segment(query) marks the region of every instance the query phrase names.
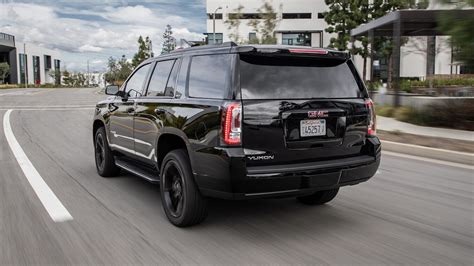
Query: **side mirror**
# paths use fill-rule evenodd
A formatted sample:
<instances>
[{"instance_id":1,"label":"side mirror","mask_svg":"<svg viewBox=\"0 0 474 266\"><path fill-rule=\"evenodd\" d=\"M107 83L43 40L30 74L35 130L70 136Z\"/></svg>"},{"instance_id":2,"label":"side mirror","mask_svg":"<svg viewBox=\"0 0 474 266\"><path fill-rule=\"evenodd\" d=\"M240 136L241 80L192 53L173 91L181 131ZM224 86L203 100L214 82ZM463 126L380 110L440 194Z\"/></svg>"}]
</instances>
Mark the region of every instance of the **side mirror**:
<instances>
[{"instance_id":1,"label":"side mirror","mask_svg":"<svg viewBox=\"0 0 474 266\"><path fill-rule=\"evenodd\" d=\"M108 85L105 90L105 94L108 95L117 95L117 94L119 91L119 86L115 85Z\"/></svg>"}]
</instances>

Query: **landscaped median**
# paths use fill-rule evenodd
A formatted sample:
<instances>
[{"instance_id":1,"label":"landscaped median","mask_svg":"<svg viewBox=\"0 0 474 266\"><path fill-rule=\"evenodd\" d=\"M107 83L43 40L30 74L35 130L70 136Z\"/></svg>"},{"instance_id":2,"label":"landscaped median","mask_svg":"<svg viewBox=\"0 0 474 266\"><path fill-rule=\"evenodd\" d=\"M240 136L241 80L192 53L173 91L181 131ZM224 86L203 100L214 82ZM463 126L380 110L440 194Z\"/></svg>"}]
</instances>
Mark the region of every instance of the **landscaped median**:
<instances>
[{"instance_id":1,"label":"landscaped median","mask_svg":"<svg viewBox=\"0 0 474 266\"><path fill-rule=\"evenodd\" d=\"M425 105L419 105L415 99L426 100L424 97L412 97L410 102L406 102L407 106L398 107L398 108L388 105L376 105L378 135L382 141L384 150L434 159L471 165L474 165L474 97L446 97L446 99L441 99L434 97L432 103Z\"/></svg>"},{"instance_id":2,"label":"landscaped median","mask_svg":"<svg viewBox=\"0 0 474 266\"><path fill-rule=\"evenodd\" d=\"M474 141L463 140L435 137L423 136L405 133L397 131L392 132L379 130L378 135L382 142L383 151L390 151L410 155L457 163L465 164L473 166L474 164Z\"/></svg>"}]
</instances>

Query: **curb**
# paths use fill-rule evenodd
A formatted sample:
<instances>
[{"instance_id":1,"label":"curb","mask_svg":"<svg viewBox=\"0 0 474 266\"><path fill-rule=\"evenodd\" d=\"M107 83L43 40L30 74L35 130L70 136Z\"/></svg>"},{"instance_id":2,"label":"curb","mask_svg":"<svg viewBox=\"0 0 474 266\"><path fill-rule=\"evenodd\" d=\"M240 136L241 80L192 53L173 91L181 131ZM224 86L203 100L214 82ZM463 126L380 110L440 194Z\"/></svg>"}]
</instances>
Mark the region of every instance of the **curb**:
<instances>
[{"instance_id":1,"label":"curb","mask_svg":"<svg viewBox=\"0 0 474 266\"><path fill-rule=\"evenodd\" d=\"M382 144L382 149L385 150L405 154L434 159L452 162L469 165L474 165L474 154L468 153L428 147L416 145L381 140Z\"/></svg>"}]
</instances>

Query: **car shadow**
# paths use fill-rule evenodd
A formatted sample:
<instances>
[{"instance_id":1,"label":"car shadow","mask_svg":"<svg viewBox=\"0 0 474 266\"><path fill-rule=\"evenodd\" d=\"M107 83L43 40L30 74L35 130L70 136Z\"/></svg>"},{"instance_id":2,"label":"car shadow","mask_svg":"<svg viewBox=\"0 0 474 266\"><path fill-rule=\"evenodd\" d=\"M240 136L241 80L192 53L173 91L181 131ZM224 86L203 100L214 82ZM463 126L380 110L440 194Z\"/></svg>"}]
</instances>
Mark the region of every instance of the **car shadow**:
<instances>
[{"instance_id":1,"label":"car shadow","mask_svg":"<svg viewBox=\"0 0 474 266\"><path fill-rule=\"evenodd\" d=\"M208 216L201 224L182 229L187 230L192 230L197 232L202 230L205 232L209 230L214 231L214 229L223 227L237 229L236 234L240 230L255 230L255 227L264 227L272 231L273 234L282 235L290 232L297 233L301 229L301 234L314 233L324 230L337 230L338 227L344 227L357 226L345 209L338 206L338 198L324 205L311 206L303 204L297 201L295 197L288 198L264 199L240 200L227 200L208 198ZM162 201L158 184L153 184L143 179L124 173L118 179L126 179L126 187L127 191L135 191L134 195L140 195L140 201L146 202L150 200L160 205L160 209L155 209L166 219L165 215L161 208ZM281 230L281 228L291 229L293 230Z\"/></svg>"}]
</instances>

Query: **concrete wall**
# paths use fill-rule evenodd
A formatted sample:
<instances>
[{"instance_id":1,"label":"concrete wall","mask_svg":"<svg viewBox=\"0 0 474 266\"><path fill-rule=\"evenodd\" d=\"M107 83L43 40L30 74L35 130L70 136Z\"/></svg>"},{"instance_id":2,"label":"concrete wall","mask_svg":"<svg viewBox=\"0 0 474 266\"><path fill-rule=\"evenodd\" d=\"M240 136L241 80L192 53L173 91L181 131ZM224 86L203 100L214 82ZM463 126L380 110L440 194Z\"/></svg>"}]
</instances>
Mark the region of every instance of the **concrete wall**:
<instances>
[{"instance_id":1,"label":"concrete wall","mask_svg":"<svg viewBox=\"0 0 474 266\"><path fill-rule=\"evenodd\" d=\"M54 72L54 60L56 59L61 60L61 56L60 52L32 44L26 43L27 64L28 72L28 84L34 84L33 61L33 56L38 56L40 60L40 76L41 84L51 83L55 83L54 79L48 74ZM20 73L20 55L25 53L24 47L24 43L17 42L16 45L17 68L18 82L22 81L21 80ZM51 56L51 61L52 65L50 71L45 71L45 55Z\"/></svg>"}]
</instances>

